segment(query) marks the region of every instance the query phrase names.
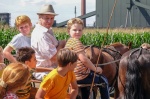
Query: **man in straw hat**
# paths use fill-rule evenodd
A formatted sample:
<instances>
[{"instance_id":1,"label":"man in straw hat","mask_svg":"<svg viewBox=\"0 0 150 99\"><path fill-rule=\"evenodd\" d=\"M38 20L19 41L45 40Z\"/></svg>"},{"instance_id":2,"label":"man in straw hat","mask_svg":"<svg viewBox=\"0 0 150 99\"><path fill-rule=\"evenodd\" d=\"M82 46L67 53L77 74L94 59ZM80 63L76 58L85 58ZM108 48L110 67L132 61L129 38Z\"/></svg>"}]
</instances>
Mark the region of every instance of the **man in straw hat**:
<instances>
[{"instance_id":1,"label":"man in straw hat","mask_svg":"<svg viewBox=\"0 0 150 99\"><path fill-rule=\"evenodd\" d=\"M33 30L33 31L31 35L31 46L35 51L37 62L36 67L48 72L39 72L34 74L35 78L39 80L42 80L43 76L45 76L47 73L55 68L56 68L56 57L57 51L61 48L65 46L63 44L66 42L62 41L63 42L57 41L57 40L53 34L52 28L51 28L54 22L54 19L57 14L55 12L52 5L50 4L45 4L47 5L43 5L40 10L37 14L39 19L38 18L38 22Z\"/></svg>"}]
</instances>

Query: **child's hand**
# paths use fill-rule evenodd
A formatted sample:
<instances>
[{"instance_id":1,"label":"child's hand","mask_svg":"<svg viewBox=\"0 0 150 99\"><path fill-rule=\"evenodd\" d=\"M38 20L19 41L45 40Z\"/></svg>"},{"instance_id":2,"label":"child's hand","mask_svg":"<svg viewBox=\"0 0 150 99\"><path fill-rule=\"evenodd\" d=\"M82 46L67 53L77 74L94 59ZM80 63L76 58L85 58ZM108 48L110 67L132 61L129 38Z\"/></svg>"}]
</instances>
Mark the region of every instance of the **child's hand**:
<instances>
[{"instance_id":1,"label":"child's hand","mask_svg":"<svg viewBox=\"0 0 150 99\"><path fill-rule=\"evenodd\" d=\"M96 73L101 74L102 74L102 70L103 71L101 67L97 67L96 72Z\"/></svg>"}]
</instances>

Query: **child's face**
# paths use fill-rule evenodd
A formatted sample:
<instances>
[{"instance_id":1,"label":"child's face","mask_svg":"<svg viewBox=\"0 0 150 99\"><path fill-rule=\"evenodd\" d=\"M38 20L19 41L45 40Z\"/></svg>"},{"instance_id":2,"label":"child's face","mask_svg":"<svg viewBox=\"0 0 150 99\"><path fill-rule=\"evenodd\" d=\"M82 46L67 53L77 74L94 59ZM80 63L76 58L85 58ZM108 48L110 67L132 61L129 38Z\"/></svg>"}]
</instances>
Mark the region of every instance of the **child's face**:
<instances>
[{"instance_id":1,"label":"child's face","mask_svg":"<svg viewBox=\"0 0 150 99\"><path fill-rule=\"evenodd\" d=\"M46 28L48 29L52 26L54 22L54 18L55 16L47 14L48 15L41 15L40 18L40 24Z\"/></svg>"},{"instance_id":2,"label":"child's face","mask_svg":"<svg viewBox=\"0 0 150 99\"><path fill-rule=\"evenodd\" d=\"M83 27L81 24L78 24L76 23L72 25L70 29L71 30L68 30L69 33L71 37L78 39L80 39L82 35Z\"/></svg>"},{"instance_id":3,"label":"child's face","mask_svg":"<svg viewBox=\"0 0 150 99\"><path fill-rule=\"evenodd\" d=\"M30 34L32 25L28 23L24 23L18 26L19 33L20 32L24 35L26 36Z\"/></svg>"},{"instance_id":4,"label":"child's face","mask_svg":"<svg viewBox=\"0 0 150 99\"><path fill-rule=\"evenodd\" d=\"M35 68L36 67L36 63L37 61L35 55L36 54L33 54L30 60L26 62L25 62L28 67L29 65L29 68Z\"/></svg>"}]
</instances>

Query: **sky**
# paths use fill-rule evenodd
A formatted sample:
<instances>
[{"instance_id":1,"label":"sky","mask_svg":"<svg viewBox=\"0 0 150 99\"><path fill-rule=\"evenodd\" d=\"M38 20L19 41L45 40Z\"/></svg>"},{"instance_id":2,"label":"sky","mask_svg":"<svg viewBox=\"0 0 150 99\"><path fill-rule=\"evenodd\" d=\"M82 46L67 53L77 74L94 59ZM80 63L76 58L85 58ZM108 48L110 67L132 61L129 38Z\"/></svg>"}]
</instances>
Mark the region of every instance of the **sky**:
<instances>
[{"instance_id":1,"label":"sky","mask_svg":"<svg viewBox=\"0 0 150 99\"><path fill-rule=\"evenodd\" d=\"M47 4L52 4L55 11L58 15L55 18L56 22L59 23L65 21L74 17L75 17L75 5L76 7L76 16L80 16L81 14L81 0L1 0L0 5L0 13L11 13L11 26L14 26L14 21L17 16L22 15L26 15L30 17L33 24L34 26L38 20L38 17L36 13L38 12L42 5ZM96 0L86 0L86 13L88 13L94 11L95 11L96 7L95 5ZM86 25L88 26L92 26L95 20L95 16L91 17L86 19Z\"/></svg>"}]
</instances>

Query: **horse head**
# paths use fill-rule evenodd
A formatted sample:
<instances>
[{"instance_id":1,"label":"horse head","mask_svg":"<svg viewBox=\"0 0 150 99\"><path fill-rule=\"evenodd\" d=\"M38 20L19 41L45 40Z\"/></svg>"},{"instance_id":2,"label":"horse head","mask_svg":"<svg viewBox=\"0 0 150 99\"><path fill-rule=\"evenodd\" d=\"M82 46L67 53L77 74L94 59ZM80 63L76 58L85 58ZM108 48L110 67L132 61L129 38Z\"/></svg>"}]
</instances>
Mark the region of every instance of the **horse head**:
<instances>
[{"instance_id":1,"label":"horse head","mask_svg":"<svg viewBox=\"0 0 150 99\"><path fill-rule=\"evenodd\" d=\"M84 51L85 51L85 55L89 58L92 63L96 64L97 62L98 56L100 52L100 49L97 47L93 45L89 46L85 46Z\"/></svg>"},{"instance_id":2,"label":"horse head","mask_svg":"<svg viewBox=\"0 0 150 99\"><path fill-rule=\"evenodd\" d=\"M132 45L132 43L130 41L127 47L126 45L119 42L114 42L116 43L113 43L104 47L108 48L112 46L122 55L126 52L130 50Z\"/></svg>"}]
</instances>

